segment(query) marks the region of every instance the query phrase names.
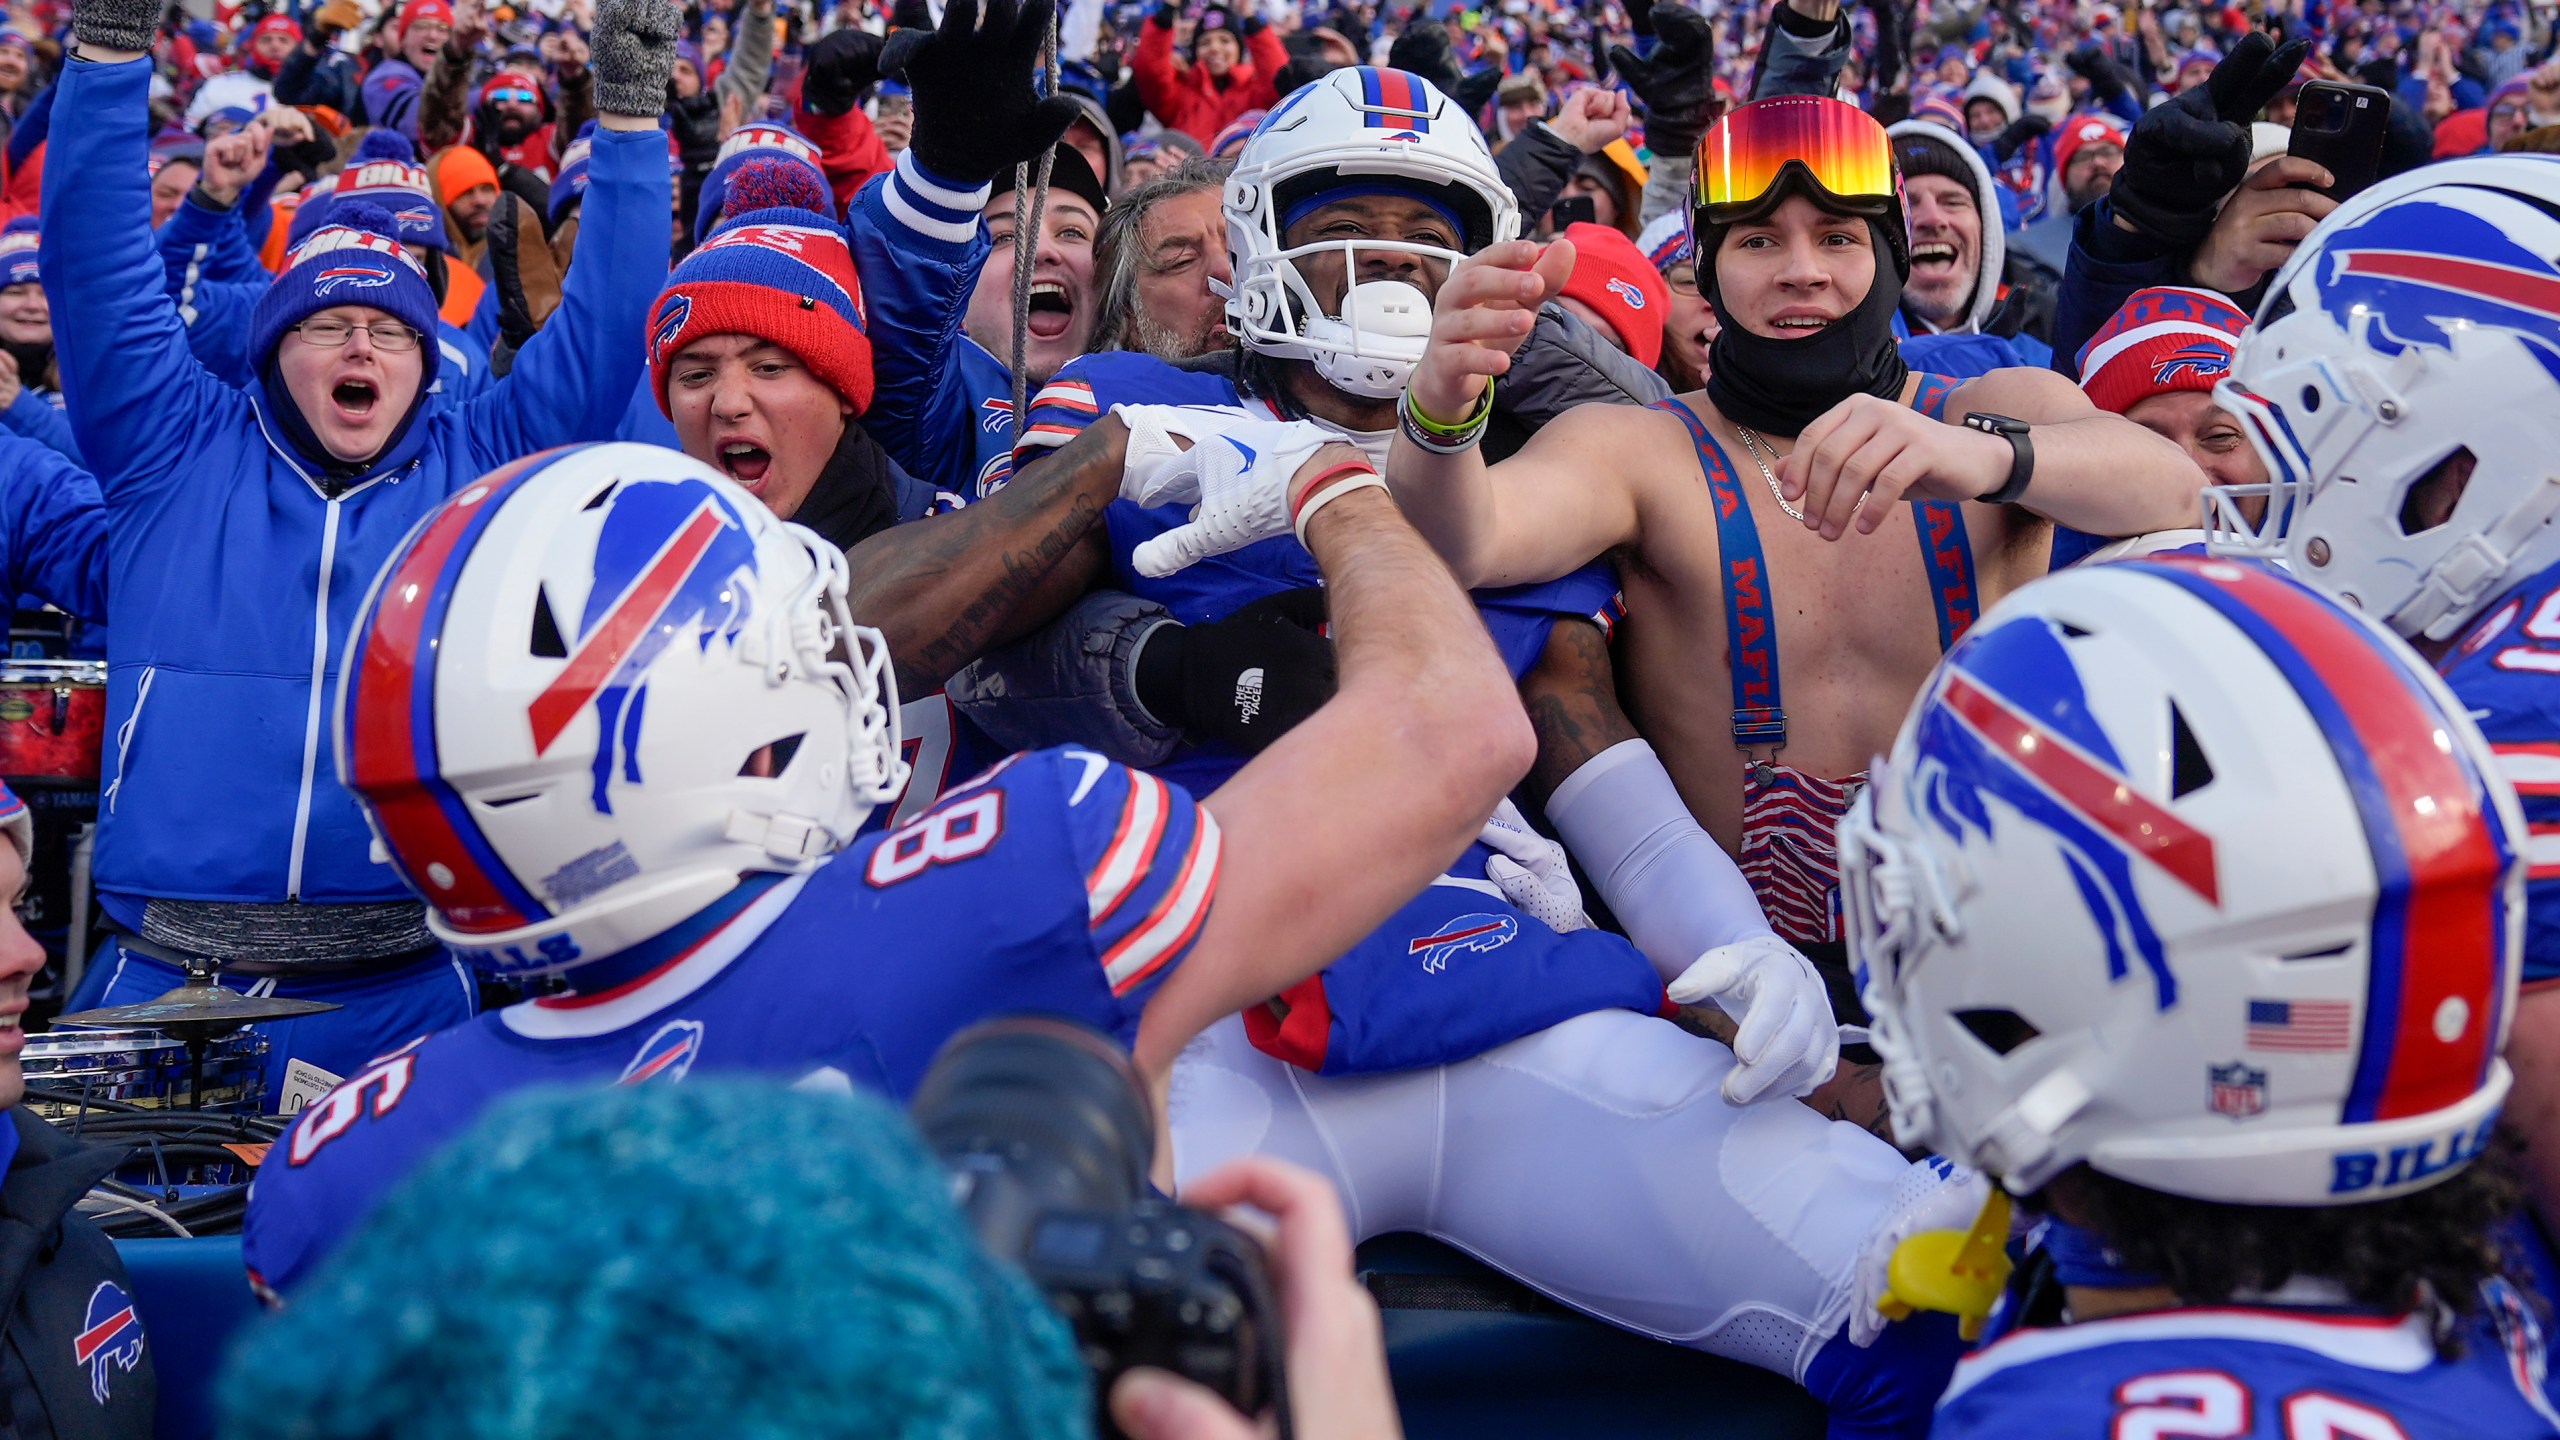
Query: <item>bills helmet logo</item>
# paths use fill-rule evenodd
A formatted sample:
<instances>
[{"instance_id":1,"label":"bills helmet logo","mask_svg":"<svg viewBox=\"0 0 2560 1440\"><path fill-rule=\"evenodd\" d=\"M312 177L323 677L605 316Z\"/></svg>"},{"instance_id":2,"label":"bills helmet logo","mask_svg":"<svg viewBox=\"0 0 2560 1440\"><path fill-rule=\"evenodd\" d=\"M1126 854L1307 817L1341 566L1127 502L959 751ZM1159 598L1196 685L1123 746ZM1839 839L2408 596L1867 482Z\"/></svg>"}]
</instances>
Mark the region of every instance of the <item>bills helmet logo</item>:
<instances>
[{"instance_id":1,"label":"bills helmet logo","mask_svg":"<svg viewBox=\"0 0 2560 1440\"><path fill-rule=\"evenodd\" d=\"M2492 221L2462 209L2430 203L2408 203L2385 208L2331 238L2317 262L2320 305L2342 329L2383 355L2397 355L2412 346L2452 350L2454 333L2465 328L2513 332L2555 378L2560 378L2560 268L2505 235Z\"/></svg>"},{"instance_id":2,"label":"bills helmet logo","mask_svg":"<svg viewBox=\"0 0 2560 1440\"><path fill-rule=\"evenodd\" d=\"M103 1407L110 1400L113 1376L117 1371L132 1372L142 1359L146 1339L132 1301L125 1291L113 1281L102 1281L95 1287L87 1303L82 1329L74 1339L74 1362L88 1368L94 1400Z\"/></svg>"},{"instance_id":3,"label":"bills helmet logo","mask_svg":"<svg viewBox=\"0 0 2560 1440\"><path fill-rule=\"evenodd\" d=\"M1489 952L1510 942L1518 933L1517 921L1513 917L1482 913L1456 916L1431 934L1411 940L1408 954L1420 956L1425 973L1441 973L1452 958L1462 953Z\"/></svg>"},{"instance_id":4,"label":"bills helmet logo","mask_svg":"<svg viewBox=\"0 0 2560 1440\"><path fill-rule=\"evenodd\" d=\"M1000 434L1012 425L1014 416L1010 400L1002 397L989 397L981 401L981 429L988 434Z\"/></svg>"},{"instance_id":5,"label":"bills helmet logo","mask_svg":"<svg viewBox=\"0 0 2560 1440\"><path fill-rule=\"evenodd\" d=\"M2232 356L2230 347L2207 342L2198 342L2172 352L2154 363L2153 384L2163 388L2182 378L2189 377L2203 378L2220 377L2228 372Z\"/></svg>"},{"instance_id":6,"label":"bills helmet logo","mask_svg":"<svg viewBox=\"0 0 2560 1440\"><path fill-rule=\"evenodd\" d=\"M322 270L314 279L314 294L327 297L343 290L384 288L390 285L395 277L386 269L357 265L338 265Z\"/></svg>"},{"instance_id":7,"label":"bills helmet logo","mask_svg":"<svg viewBox=\"0 0 2560 1440\"><path fill-rule=\"evenodd\" d=\"M650 668L687 634L705 652L715 640L733 645L749 617L751 589L734 581L756 567L753 535L725 497L701 479L631 482L612 492L596 548L594 581L569 647L566 667L529 707L537 755L547 750L579 712L592 704L601 729L594 762L592 802L598 813L611 814L610 788L618 771L624 783L644 783L638 757Z\"/></svg>"},{"instance_id":8,"label":"bills helmet logo","mask_svg":"<svg viewBox=\"0 0 2560 1440\"><path fill-rule=\"evenodd\" d=\"M657 314L652 331L652 344L655 355L663 360L682 332L689 318L692 302L689 296L680 293L667 296Z\"/></svg>"},{"instance_id":9,"label":"bills helmet logo","mask_svg":"<svg viewBox=\"0 0 2560 1440\"><path fill-rule=\"evenodd\" d=\"M2266 1110L2268 1071L2237 1061L2226 1065L2209 1065L2208 1070L2210 1107L2214 1113L2237 1120L2246 1119Z\"/></svg>"},{"instance_id":10,"label":"bills helmet logo","mask_svg":"<svg viewBox=\"0 0 2560 1440\"><path fill-rule=\"evenodd\" d=\"M673 1083L683 1080L700 1053L705 1027L700 1021L676 1020L663 1025L641 1047L616 1080L618 1085L636 1085L655 1081Z\"/></svg>"},{"instance_id":11,"label":"bills helmet logo","mask_svg":"<svg viewBox=\"0 0 2560 1440\"><path fill-rule=\"evenodd\" d=\"M2161 873L2208 904L2219 906L2217 856L2213 840L2131 783L2116 747L2097 722L2061 632L2047 618L2026 616L1975 634L1951 653L1920 716L1920 747L1933 759L1913 780L1913 809L1960 843L1972 832L1993 843L1996 824L2009 823L1985 802L1996 799L2020 822L2043 830L2061 852L2076 896L2103 943L2110 981L2126 980L2137 962L2152 980L2157 1008L2168 1010L2179 998L2163 945L2135 883L2137 865Z\"/></svg>"},{"instance_id":12,"label":"bills helmet logo","mask_svg":"<svg viewBox=\"0 0 2560 1440\"><path fill-rule=\"evenodd\" d=\"M1606 282L1605 288L1633 309L1642 310L1646 308L1647 302L1641 290L1626 280L1613 277Z\"/></svg>"}]
</instances>

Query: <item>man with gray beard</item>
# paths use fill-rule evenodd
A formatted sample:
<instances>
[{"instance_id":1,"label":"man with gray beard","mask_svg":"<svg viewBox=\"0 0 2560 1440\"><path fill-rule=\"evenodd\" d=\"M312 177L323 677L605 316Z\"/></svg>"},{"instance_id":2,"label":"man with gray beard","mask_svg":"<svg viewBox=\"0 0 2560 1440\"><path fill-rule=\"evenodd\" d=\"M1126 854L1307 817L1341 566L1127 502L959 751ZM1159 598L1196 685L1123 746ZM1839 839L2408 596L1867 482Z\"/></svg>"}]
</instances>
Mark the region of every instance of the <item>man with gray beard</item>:
<instances>
[{"instance_id":1,"label":"man with gray beard","mask_svg":"<svg viewBox=\"0 0 2560 1440\"><path fill-rule=\"evenodd\" d=\"M1195 158L1125 194L1106 216L1096 248L1103 330L1096 348L1139 351L1176 363L1227 348L1232 342L1225 324L1224 299L1211 286L1228 283L1232 274L1219 206L1226 165Z\"/></svg>"}]
</instances>

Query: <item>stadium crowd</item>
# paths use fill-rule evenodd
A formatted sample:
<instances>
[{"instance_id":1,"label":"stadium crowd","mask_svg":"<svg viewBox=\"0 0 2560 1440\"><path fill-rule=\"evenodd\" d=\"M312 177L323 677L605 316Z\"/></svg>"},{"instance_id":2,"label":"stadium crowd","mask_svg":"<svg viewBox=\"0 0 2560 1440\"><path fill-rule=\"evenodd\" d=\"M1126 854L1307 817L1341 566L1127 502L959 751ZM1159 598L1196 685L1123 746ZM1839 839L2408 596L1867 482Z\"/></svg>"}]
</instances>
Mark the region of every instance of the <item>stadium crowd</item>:
<instances>
[{"instance_id":1,"label":"stadium crowd","mask_svg":"<svg viewBox=\"0 0 2560 1440\"><path fill-rule=\"evenodd\" d=\"M2560 7L2507 0L1502 0L896 0L9 0L0 36L0 560L20 618L0 686L0 975L0 1420L28 1438L176 1434L163 1393L217 1387L221 1434L244 1436L1080 1435L1368 1440L1402 1433L1379 1317L1353 1247L1401 1231L1443 1242L1572 1312L1800 1386L1840 1440L2027 1435L2363 1440L2560 1435L2548 1348L2560 1282L2560 25ZM227 1225L62 1108L80 1011L185 1037L189 1003L308 1011L230 1027L246 1109L285 1114ZM152 1231L234 1233L264 1317L195 1337L141 1285ZM1147 1220L1062 1260L1031 1170L1049 1153ZM1206 1271L1243 1215L1244 1301L1149 1310L1182 1341L1142 1347L1128 1298ZM46 718L88 749L65 770L21 764ZM174 1386L171 1354L229 1358Z\"/></svg>"}]
</instances>

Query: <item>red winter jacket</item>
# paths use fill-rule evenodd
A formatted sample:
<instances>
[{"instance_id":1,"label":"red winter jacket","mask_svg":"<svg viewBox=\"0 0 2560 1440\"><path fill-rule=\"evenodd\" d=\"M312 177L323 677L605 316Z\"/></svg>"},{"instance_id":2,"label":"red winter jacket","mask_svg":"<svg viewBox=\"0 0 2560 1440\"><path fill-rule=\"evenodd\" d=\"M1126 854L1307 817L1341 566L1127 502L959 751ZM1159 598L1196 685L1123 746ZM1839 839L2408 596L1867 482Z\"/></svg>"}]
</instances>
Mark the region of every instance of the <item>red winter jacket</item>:
<instances>
[{"instance_id":1,"label":"red winter jacket","mask_svg":"<svg viewBox=\"0 0 2560 1440\"><path fill-rule=\"evenodd\" d=\"M834 191L838 214L844 213L865 182L893 167L894 159L885 148L867 115L856 105L840 115L826 116L808 108L795 82L792 94L794 124L802 134L821 149L820 166Z\"/></svg>"},{"instance_id":2,"label":"red winter jacket","mask_svg":"<svg viewBox=\"0 0 2560 1440\"><path fill-rule=\"evenodd\" d=\"M1161 11L1146 22L1131 66L1141 102L1161 123L1188 133L1207 146L1221 130L1248 110L1268 109L1278 101L1273 79L1289 58L1279 36L1266 25L1243 39L1245 58L1229 71L1222 84L1212 79L1204 68L1176 56L1171 21Z\"/></svg>"}]
</instances>

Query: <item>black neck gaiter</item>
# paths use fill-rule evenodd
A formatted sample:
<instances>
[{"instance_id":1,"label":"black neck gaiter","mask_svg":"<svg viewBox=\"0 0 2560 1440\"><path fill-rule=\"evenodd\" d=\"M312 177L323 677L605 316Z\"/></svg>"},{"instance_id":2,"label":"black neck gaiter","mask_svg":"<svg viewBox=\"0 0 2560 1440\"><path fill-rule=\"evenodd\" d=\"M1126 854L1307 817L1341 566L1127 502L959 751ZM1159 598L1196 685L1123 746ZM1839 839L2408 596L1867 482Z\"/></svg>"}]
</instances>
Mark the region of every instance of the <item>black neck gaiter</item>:
<instances>
[{"instance_id":1,"label":"black neck gaiter","mask_svg":"<svg viewBox=\"0 0 2560 1440\"><path fill-rule=\"evenodd\" d=\"M1899 262L1876 221L1868 221L1875 236L1876 278L1867 295L1840 321L1807 339L1782 340L1759 336L1728 320L1711 343L1707 397L1731 421L1767 435L1793 436L1838 403L1856 393L1896 399L1908 374L1891 327L1903 284ZM1707 298L1723 312L1712 259L1711 237L1701 234L1699 255L1709 283Z\"/></svg>"}]
</instances>

